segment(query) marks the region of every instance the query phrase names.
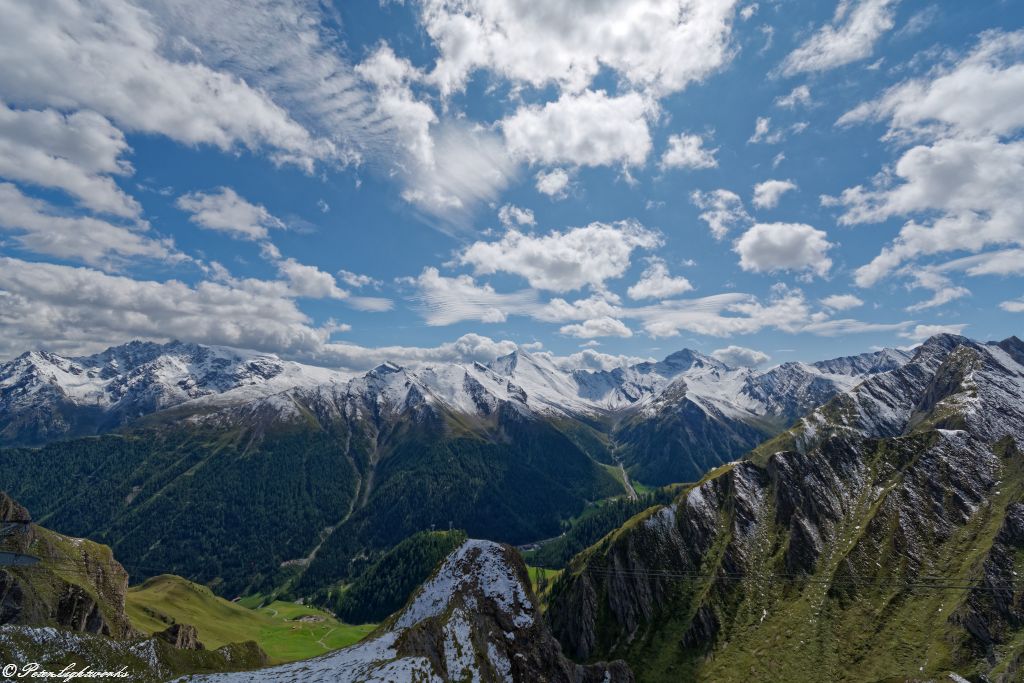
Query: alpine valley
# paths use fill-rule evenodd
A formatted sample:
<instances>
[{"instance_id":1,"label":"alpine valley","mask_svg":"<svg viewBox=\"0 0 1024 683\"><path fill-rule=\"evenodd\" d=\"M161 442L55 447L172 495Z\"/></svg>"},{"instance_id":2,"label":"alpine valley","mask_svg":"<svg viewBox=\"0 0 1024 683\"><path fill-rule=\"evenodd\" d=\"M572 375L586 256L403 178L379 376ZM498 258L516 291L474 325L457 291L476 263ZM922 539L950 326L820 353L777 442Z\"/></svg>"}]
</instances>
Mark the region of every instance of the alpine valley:
<instances>
[{"instance_id":1,"label":"alpine valley","mask_svg":"<svg viewBox=\"0 0 1024 683\"><path fill-rule=\"evenodd\" d=\"M943 333L908 351L889 349L812 363L786 363L764 371L734 367L692 350L608 371L568 369L548 354L519 350L485 364L381 365L362 375L304 365L264 354L194 344L135 342L74 359L32 350L0 366L0 488L31 511L40 528L108 545L134 583L167 580L244 604L302 600L353 621L380 623L363 642L311 661L241 674L212 674L213 680L733 681L1022 680L1024 669L1024 500L1024 343L1014 337L994 344Z\"/></svg>"}]
</instances>

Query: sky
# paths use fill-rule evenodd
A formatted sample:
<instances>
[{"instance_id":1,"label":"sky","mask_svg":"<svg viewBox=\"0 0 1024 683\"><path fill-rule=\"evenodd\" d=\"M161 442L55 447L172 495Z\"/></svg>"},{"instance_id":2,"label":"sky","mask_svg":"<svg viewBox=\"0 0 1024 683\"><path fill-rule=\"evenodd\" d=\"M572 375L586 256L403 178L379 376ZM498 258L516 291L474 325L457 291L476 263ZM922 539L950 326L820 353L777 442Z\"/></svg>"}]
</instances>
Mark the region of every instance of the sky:
<instances>
[{"instance_id":1,"label":"sky","mask_svg":"<svg viewBox=\"0 0 1024 683\"><path fill-rule=\"evenodd\" d=\"M390 359L400 363L485 361L519 347L550 355L566 367L608 368L689 347L741 366L819 359L884 347L909 347L940 331L999 340L1024 329L1024 5L1014 1L940 2L905 0L432 0L262 1L0 0L0 345L0 359L34 349L81 355L134 339L180 340L272 352L293 360L359 370Z\"/></svg>"}]
</instances>

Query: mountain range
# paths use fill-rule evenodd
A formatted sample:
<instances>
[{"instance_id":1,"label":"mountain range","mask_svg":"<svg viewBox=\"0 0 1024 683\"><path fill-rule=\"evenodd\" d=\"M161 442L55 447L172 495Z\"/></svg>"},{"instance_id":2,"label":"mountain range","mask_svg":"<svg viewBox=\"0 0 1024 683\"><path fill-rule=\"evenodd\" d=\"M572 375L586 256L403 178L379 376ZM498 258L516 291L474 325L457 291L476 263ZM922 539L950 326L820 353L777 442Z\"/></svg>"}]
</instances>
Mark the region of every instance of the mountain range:
<instances>
[{"instance_id":1,"label":"mountain range","mask_svg":"<svg viewBox=\"0 0 1024 683\"><path fill-rule=\"evenodd\" d=\"M387 362L359 376L282 360L276 356L194 344L133 342L90 356L71 358L38 351L26 353L0 367L0 434L7 447L0 452L0 483L61 530L109 542L137 576L174 571L233 595L285 585L302 596L326 591L338 581L351 579L409 534L432 528L461 528L473 536L521 544L558 535L562 524L595 500L633 492L631 478L648 485L691 480L732 459L784 428L793 418L871 374L898 367L908 356L894 349L812 364L788 363L764 372L733 367L686 349L661 360L604 371L563 370L550 356L519 350L485 364L442 364L405 368Z\"/></svg>"},{"instance_id":2,"label":"mountain range","mask_svg":"<svg viewBox=\"0 0 1024 683\"><path fill-rule=\"evenodd\" d=\"M1013 337L998 343L980 343L950 334L929 339L899 368L870 377L820 406L741 460L713 470L667 505L652 507L574 558L553 591L548 614L555 632L572 656L584 661L596 657L622 657L641 680L741 681L750 679L856 681L896 680L1019 681L1024 673L1024 503L1024 343Z\"/></svg>"},{"instance_id":3,"label":"mountain range","mask_svg":"<svg viewBox=\"0 0 1024 683\"><path fill-rule=\"evenodd\" d=\"M382 365L362 375L312 368L266 355L195 345L134 343L81 359L29 352L0 369L4 448L0 448L0 483L61 531L108 542L136 578L173 570L229 596L268 593L334 605L349 586L387 586L394 606L412 585L423 582L367 642L317 660L223 680L378 679L396 673L506 681L541 676L559 680L924 680L1017 681L1024 673L1024 458L1024 343L1015 337L996 343L938 334L910 352L887 350L813 363L788 363L764 371L731 367L692 350L610 371L567 370L549 355L520 350L486 364ZM516 552L495 542L465 541L431 572L420 566L396 580L387 567L401 558L435 559L418 544L466 537L415 533L439 527L467 530L469 537L542 545L589 538L537 604Z\"/></svg>"}]
</instances>

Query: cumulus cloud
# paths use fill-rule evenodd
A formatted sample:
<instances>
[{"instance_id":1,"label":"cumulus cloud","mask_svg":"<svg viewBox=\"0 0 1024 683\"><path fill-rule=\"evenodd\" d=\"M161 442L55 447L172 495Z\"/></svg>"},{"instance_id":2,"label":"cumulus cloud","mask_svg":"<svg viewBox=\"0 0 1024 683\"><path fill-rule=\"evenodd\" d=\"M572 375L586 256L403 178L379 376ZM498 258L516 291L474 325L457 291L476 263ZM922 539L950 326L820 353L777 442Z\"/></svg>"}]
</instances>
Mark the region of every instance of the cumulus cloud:
<instances>
[{"instance_id":1,"label":"cumulus cloud","mask_svg":"<svg viewBox=\"0 0 1024 683\"><path fill-rule=\"evenodd\" d=\"M907 80L888 89L877 100L866 102L843 115L837 122L841 125L851 125L866 121L889 121L890 129L887 137L901 139L955 132L976 136L1009 134L1024 126L1024 115L1019 104L1024 94L1024 64L1021 59L1024 48L1024 30L1008 33L992 31L983 34L972 51L950 65L941 65L924 77Z\"/></svg>"},{"instance_id":2,"label":"cumulus cloud","mask_svg":"<svg viewBox=\"0 0 1024 683\"><path fill-rule=\"evenodd\" d=\"M702 212L699 217L707 223L715 239L721 240L732 229L748 223L752 220L746 211L740 198L736 193L725 189L718 189L713 191L707 192L696 190L691 194L691 200Z\"/></svg>"},{"instance_id":3,"label":"cumulus cloud","mask_svg":"<svg viewBox=\"0 0 1024 683\"><path fill-rule=\"evenodd\" d=\"M532 315L538 320L549 322L560 322L608 317L617 317L622 310L620 297L607 290L603 290L594 293L587 297L578 299L570 302L558 297L552 299Z\"/></svg>"},{"instance_id":4,"label":"cumulus cloud","mask_svg":"<svg viewBox=\"0 0 1024 683\"><path fill-rule=\"evenodd\" d=\"M472 72L483 69L508 80L537 87L554 84L567 91L578 92L586 88L604 67L610 69L635 86L661 95L679 91L692 81L699 81L726 64L732 56L729 43L735 0L611 0L600 4L578 0L553 4L491 0L425 0L421 6L421 22L440 53L431 77L445 96L463 88Z\"/></svg>"},{"instance_id":5,"label":"cumulus cloud","mask_svg":"<svg viewBox=\"0 0 1024 683\"><path fill-rule=\"evenodd\" d=\"M632 356L607 354L588 348L579 352L564 356L558 356L545 352L535 355L545 355L558 367L565 370L585 370L608 371L642 362L649 362L655 359ZM595 343L592 339L591 343Z\"/></svg>"},{"instance_id":6,"label":"cumulus cloud","mask_svg":"<svg viewBox=\"0 0 1024 683\"><path fill-rule=\"evenodd\" d=\"M715 358L732 367L756 367L770 360L770 356L763 352L745 347L734 345L729 346L712 351L711 355Z\"/></svg>"},{"instance_id":7,"label":"cumulus cloud","mask_svg":"<svg viewBox=\"0 0 1024 683\"><path fill-rule=\"evenodd\" d=\"M894 242L886 247L868 264L856 270L856 281L861 286L870 286L908 260L920 255L959 250L978 251L992 244L1024 244L1024 200L1016 181L1024 172L1024 141L1003 143L991 136L975 139L950 138L909 149L896 164L891 185L870 189L861 186L845 189L840 198L826 202L845 206L839 222L846 224L881 222L893 216L937 213L939 217L921 222L913 219L905 224Z\"/></svg>"},{"instance_id":8,"label":"cumulus cloud","mask_svg":"<svg viewBox=\"0 0 1024 683\"><path fill-rule=\"evenodd\" d=\"M337 271L337 277L343 282L349 286L355 288L371 287L379 288L383 283L379 280L368 275L355 273L344 269Z\"/></svg>"},{"instance_id":9,"label":"cumulus cloud","mask_svg":"<svg viewBox=\"0 0 1024 683\"><path fill-rule=\"evenodd\" d=\"M900 334L901 337L918 342L922 342L935 335L942 334L947 334L960 335L967 326L967 324L919 324L911 328Z\"/></svg>"},{"instance_id":10,"label":"cumulus cloud","mask_svg":"<svg viewBox=\"0 0 1024 683\"><path fill-rule=\"evenodd\" d=\"M781 96L775 99L774 104L779 107L789 109L795 109L800 106L808 107L812 103L810 90L807 85L801 85L794 88L787 95Z\"/></svg>"},{"instance_id":11,"label":"cumulus cloud","mask_svg":"<svg viewBox=\"0 0 1024 683\"><path fill-rule=\"evenodd\" d=\"M662 236L634 221L621 221L612 224L596 222L583 227L572 228L564 232L554 231L546 235L530 235L514 230L508 231L499 241L491 242L478 241L465 248L458 257L461 263L472 266L476 275L486 275L502 272L518 275L526 279L532 287L559 292L573 291L588 285L601 287L606 280L621 277L629 266L634 249L653 249L662 243Z\"/></svg>"},{"instance_id":12,"label":"cumulus cloud","mask_svg":"<svg viewBox=\"0 0 1024 683\"><path fill-rule=\"evenodd\" d=\"M72 196L83 206L94 211L124 217L137 217L141 212L140 204L118 187L111 175L129 176L133 170L131 164L122 158L130 149L122 133L101 115L88 111L65 114L52 109L40 110L15 110L0 102L0 176L13 180L38 186L57 188Z\"/></svg>"},{"instance_id":13,"label":"cumulus cloud","mask_svg":"<svg viewBox=\"0 0 1024 683\"><path fill-rule=\"evenodd\" d=\"M300 263L291 257L277 262L277 269L287 282L293 296L319 299L324 298L343 299L348 298L349 293L339 288L334 276L314 266Z\"/></svg>"},{"instance_id":14,"label":"cumulus cloud","mask_svg":"<svg viewBox=\"0 0 1024 683\"><path fill-rule=\"evenodd\" d=\"M627 290L629 297L636 300L650 298L665 299L692 290L694 286L684 277L680 276L674 277L670 275L667 265L663 259L654 257L650 259L648 268L643 272L639 280Z\"/></svg>"},{"instance_id":15,"label":"cumulus cloud","mask_svg":"<svg viewBox=\"0 0 1024 683\"><path fill-rule=\"evenodd\" d=\"M971 292L965 287L954 285L948 275L938 268L922 267L924 268L906 268L906 274L913 280L909 288L916 289L921 288L931 290L933 294L931 298L906 307L906 311L917 311L937 307L958 299L969 296Z\"/></svg>"},{"instance_id":16,"label":"cumulus cloud","mask_svg":"<svg viewBox=\"0 0 1024 683\"><path fill-rule=\"evenodd\" d=\"M827 233L805 224L783 223L761 223L753 226L735 242L734 251L740 255L740 265L743 270L766 273L781 271L803 271L825 277L833 264L826 252L835 245L827 241Z\"/></svg>"},{"instance_id":17,"label":"cumulus cloud","mask_svg":"<svg viewBox=\"0 0 1024 683\"><path fill-rule=\"evenodd\" d=\"M565 170L560 168L556 168L549 171L538 171L535 177L537 191L554 199L564 199L567 195L570 182L570 174Z\"/></svg>"},{"instance_id":18,"label":"cumulus cloud","mask_svg":"<svg viewBox=\"0 0 1024 683\"><path fill-rule=\"evenodd\" d=\"M511 155L529 162L548 165L567 164L578 166L596 166L620 164L640 166L645 162L652 146L647 120L653 105L639 94L633 92L611 98L604 90L588 91L578 94L563 93L558 100L541 105L523 106L500 123Z\"/></svg>"},{"instance_id":19,"label":"cumulus cloud","mask_svg":"<svg viewBox=\"0 0 1024 683\"><path fill-rule=\"evenodd\" d=\"M2 258L0 262L0 295L5 303L0 309L0 322L5 330L3 344L7 353L42 347L65 351L78 351L140 338L153 339L183 338L201 342L305 356L316 355L337 327L334 323L318 326L275 286L251 286L252 282L230 283L203 281L193 286L173 279L163 282L110 275L94 269Z\"/></svg>"},{"instance_id":20,"label":"cumulus cloud","mask_svg":"<svg viewBox=\"0 0 1024 683\"><path fill-rule=\"evenodd\" d=\"M524 226L529 227L536 225L536 220L533 211L529 209L525 209L511 204L505 204L499 210L498 215L500 223L507 229Z\"/></svg>"},{"instance_id":21,"label":"cumulus cloud","mask_svg":"<svg viewBox=\"0 0 1024 683\"><path fill-rule=\"evenodd\" d=\"M250 240L263 240L268 238L270 229L282 229L286 227L282 221L274 216L263 206L250 203L228 187L221 187L211 193L197 192L190 193L177 198L176 207L190 214L189 220L202 228L223 232L234 238Z\"/></svg>"},{"instance_id":22,"label":"cumulus cloud","mask_svg":"<svg viewBox=\"0 0 1024 683\"><path fill-rule=\"evenodd\" d=\"M717 149L707 149L703 147L703 140L701 136L694 134L676 134L670 136L660 162L660 167L664 170L675 168L684 168L699 169L714 168L719 165L715 157Z\"/></svg>"},{"instance_id":23,"label":"cumulus cloud","mask_svg":"<svg viewBox=\"0 0 1024 683\"><path fill-rule=\"evenodd\" d=\"M820 72L836 68L869 57L880 37L893 28L895 10L898 0L858 0L855 5L851 0L840 0L831 23L820 28L809 38L786 57L781 66L782 73L787 76L805 72Z\"/></svg>"},{"instance_id":24,"label":"cumulus cloud","mask_svg":"<svg viewBox=\"0 0 1024 683\"><path fill-rule=\"evenodd\" d=\"M755 207L763 209L768 209L775 208L778 204L783 194L797 189L797 185L790 180L784 180L772 179L757 184L754 188L754 194L752 202Z\"/></svg>"},{"instance_id":25,"label":"cumulus cloud","mask_svg":"<svg viewBox=\"0 0 1024 683\"><path fill-rule=\"evenodd\" d=\"M843 294L839 295L831 295L822 299L822 303L828 307L837 310L846 310L859 307L864 304L863 300L856 296L851 294Z\"/></svg>"},{"instance_id":26,"label":"cumulus cloud","mask_svg":"<svg viewBox=\"0 0 1024 683\"><path fill-rule=\"evenodd\" d=\"M498 293L491 285L477 283L472 277L465 275L454 277L443 276L436 268L428 267L413 281L418 290L413 299L419 306L428 326L442 326L468 320L490 323L504 322L508 315L527 313L537 308L537 293L531 289L510 293Z\"/></svg>"},{"instance_id":27,"label":"cumulus cloud","mask_svg":"<svg viewBox=\"0 0 1024 683\"><path fill-rule=\"evenodd\" d=\"M4 20L0 33L0 61L6 66L0 73L0 90L11 103L32 107L42 107L90 109L104 115L124 130L165 135L185 144L210 144L226 150L240 145L254 150L266 145L282 155L282 160L320 158L330 151L263 91L252 87L236 76L210 67L196 60L196 52L181 60L169 50L172 44L153 14L125 0L98 0L88 3L23 3L7 0L0 5Z\"/></svg>"},{"instance_id":28,"label":"cumulus cloud","mask_svg":"<svg viewBox=\"0 0 1024 683\"><path fill-rule=\"evenodd\" d=\"M1008 312L1017 313L1024 312L1024 296L1015 300L1008 300L1004 301L999 304L1000 308Z\"/></svg>"},{"instance_id":29,"label":"cumulus cloud","mask_svg":"<svg viewBox=\"0 0 1024 683\"><path fill-rule=\"evenodd\" d=\"M748 143L754 144L758 143L775 144L781 142L784 136L784 131L781 129L771 129L771 117L757 117L754 132L748 140Z\"/></svg>"},{"instance_id":30,"label":"cumulus cloud","mask_svg":"<svg viewBox=\"0 0 1024 683\"><path fill-rule=\"evenodd\" d=\"M1024 173L1024 142L1012 136L1024 126L1024 116L1018 103L1024 94L1024 32L992 32L983 33L976 47L963 58L933 69L926 77L910 80L889 89L876 101L863 104L840 118L841 125L868 120L889 120L888 138L900 142L921 142L906 150L891 168L884 169L869 187L861 185L848 188L837 198L823 197L823 203L843 207L842 224L876 223L898 216L909 216L896 239L867 264L855 271L857 284L867 288L920 256L960 250L978 252L994 245L1024 245L1024 201L1015 181Z\"/></svg>"},{"instance_id":31,"label":"cumulus cloud","mask_svg":"<svg viewBox=\"0 0 1024 683\"><path fill-rule=\"evenodd\" d=\"M622 321L609 317L603 317L595 319L589 319L580 324L571 324L563 326L559 330L561 334L587 339L599 337L617 337L628 338L634 334Z\"/></svg>"},{"instance_id":32,"label":"cumulus cloud","mask_svg":"<svg viewBox=\"0 0 1024 683\"><path fill-rule=\"evenodd\" d=\"M798 332L807 325L811 314L803 293L799 290L775 289L766 303L754 295L741 293L726 293L690 299L676 299L663 301L654 305L632 309L623 312L623 317L641 319L645 331L653 337L671 337L687 332L711 336L727 337L733 335L754 333L766 328L773 328L788 332Z\"/></svg>"},{"instance_id":33,"label":"cumulus cloud","mask_svg":"<svg viewBox=\"0 0 1024 683\"><path fill-rule=\"evenodd\" d=\"M172 240L151 235L147 224L123 226L93 217L70 215L42 200L26 196L13 184L0 182L0 228L12 232L17 245L29 251L106 268L122 266L132 259L144 258L168 261L181 261L187 258L176 250Z\"/></svg>"}]
</instances>

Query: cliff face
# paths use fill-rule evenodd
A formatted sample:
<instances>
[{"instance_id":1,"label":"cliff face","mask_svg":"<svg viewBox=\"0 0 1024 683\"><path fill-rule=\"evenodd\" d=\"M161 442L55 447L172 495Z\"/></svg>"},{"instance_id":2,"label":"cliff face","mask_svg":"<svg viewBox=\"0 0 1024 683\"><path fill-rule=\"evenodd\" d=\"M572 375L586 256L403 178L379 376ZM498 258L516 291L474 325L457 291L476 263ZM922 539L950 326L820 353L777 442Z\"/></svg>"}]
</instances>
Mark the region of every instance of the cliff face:
<instances>
[{"instance_id":1,"label":"cliff face","mask_svg":"<svg viewBox=\"0 0 1024 683\"><path fill-rule=\"evenodd\" d=\"M110 548L87 540L66 537L35 525L28 525L9 534L0 549L35 556L41 560L38 564L26 567L8 567L0 569L0 624L51 626L70 631L99 634L121 639L139 636L132 628L124 610L129 575L114 558ZM0 491L0 511L3 520L29 520L29 512Z\"/></svg>"},{"instance_id":2,"label":"cliff face","mask_svg":"<svg viewBox=\"0 0 1024 683\"><path fill-rule=\"evenodd\" d=\"M980 345L957 336L930 339L907 365L875 377L837 397L743 461L716 470L669 505L646 512L577 557L553 592L547 618L568 653L580 659L624 657L643 681L676 677L713 681L766 680L868 681L943 676L949 671L1001 681L1020 680L1024 638L1024 474L1024 370L1019 340Z\"/></svg>"},{"instance_id":3,"label":"cliff face","mask_svg":"<svg viewBox=\"0 0 1024 683\"><path fill-rule=\"evenodd\" d=\"M117 671L126 666L134 681L157 681L179 672L203 672L255 667L266 664L266 655L253 643L237 643L209 652L198 640L193 626L179 624L150 639L133 628L124 610L129 575L115 559L109 547L83 539L65 536L31 523L0 538L0 551L31 555L40 559L35 565L0 567L0 662L21 666L34 662L47 669L58 670L74 662L79 669L84 662L95 670ZM30 520L29 511L0 491L0 520Z\"/></svg>"},{"instance_id":4,"label":"cliff face","mask_svg":"<svg viewBox=\"0 0 1024 683\"><path fill-rule=\"evenodd\" d=\"M468 540L447 557L435 574L420 588L408 605L380 628L376 634L354 646L315 659L258 671L203 677L205 683L234 683L244 681L362 682L373 681L440 681L588 683L631 683L634 679L628 667L621 662L580 665L567 660L540 616L535 597L531 593L525 566L514 549L491 542Z\"/></svg>"}]
</instances>

